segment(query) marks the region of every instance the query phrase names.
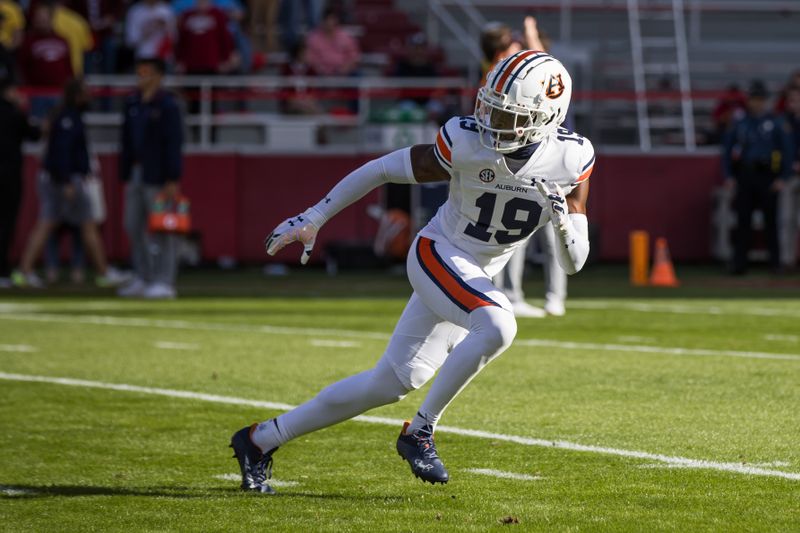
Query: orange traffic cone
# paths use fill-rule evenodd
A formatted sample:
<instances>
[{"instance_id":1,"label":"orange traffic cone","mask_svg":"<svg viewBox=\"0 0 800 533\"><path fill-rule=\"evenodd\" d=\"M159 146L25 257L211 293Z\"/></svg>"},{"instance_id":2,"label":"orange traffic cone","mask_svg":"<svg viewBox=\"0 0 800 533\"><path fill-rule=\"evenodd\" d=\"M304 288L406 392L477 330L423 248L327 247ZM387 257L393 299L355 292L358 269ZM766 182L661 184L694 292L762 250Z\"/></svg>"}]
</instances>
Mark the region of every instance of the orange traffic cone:
<instances>
[{"instance_id":1,"label":"orange traffic cone","mask_svg":"<svg viewBox=\"0 0 800 533\"><path fill-rule=\"evenodd\" d=\"M668 248L666 239L662 237L657 239L655 243L654 260L650 280L650 286L671 287L676 287L681 285L676 277Z\"/></svg>"}]
</instances>

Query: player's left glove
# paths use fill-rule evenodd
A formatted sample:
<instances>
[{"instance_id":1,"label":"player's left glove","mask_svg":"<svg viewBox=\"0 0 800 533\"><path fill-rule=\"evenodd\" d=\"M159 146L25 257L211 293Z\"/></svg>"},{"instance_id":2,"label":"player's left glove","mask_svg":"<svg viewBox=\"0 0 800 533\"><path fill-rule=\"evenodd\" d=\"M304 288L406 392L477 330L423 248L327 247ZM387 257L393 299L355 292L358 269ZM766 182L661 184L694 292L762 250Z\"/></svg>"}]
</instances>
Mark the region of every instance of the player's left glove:
<instances>
[{"instance_id":1,"label":"player's left glove","mask_svg":"<svg viewBox=\"0 0 800 533\"><path fill-rule=\"evenodd\" d=\"M317 234L322 224L311 221L316 218L310 209L301 214L290 218L279 224L265 240L265 247L268 254L273 255L286 246L294 242L300 242L304 245L304 250L300 260L301 264L306 264L311 255Z\"/></svg>"},{"instance_id":2,"label":"player's left glove","mask_svg":"<svg viewBox=\"0 0 800 533\"><path fill-rule=\"evenodd\" d=\"M536 185L540 193L547 201L545 209L556 231L565 234L569 224L567 203L563 191L558 184L554 184L554 189L550 190L543 182L537 182Z\"/></svg>"}]
</instances>

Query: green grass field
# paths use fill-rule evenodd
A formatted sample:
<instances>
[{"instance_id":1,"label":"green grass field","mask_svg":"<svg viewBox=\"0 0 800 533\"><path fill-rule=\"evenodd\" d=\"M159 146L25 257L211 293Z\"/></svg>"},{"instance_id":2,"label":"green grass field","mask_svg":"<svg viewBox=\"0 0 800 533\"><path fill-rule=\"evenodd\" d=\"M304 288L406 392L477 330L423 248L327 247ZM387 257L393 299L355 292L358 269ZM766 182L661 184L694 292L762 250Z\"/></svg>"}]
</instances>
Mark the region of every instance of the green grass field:
<instances>
[{"instance_id":1,"label":"green grass field","mask_svg":"<svg viewBox=\"0 0 800 533\"><path fill-rule=\"evenodd\" d=\"M103 292L65 287L49 293L4 292L0 303L0 531L482 531L492 529L582 531L800 531L800 279L773 281L756 276L732 282L702 268L683 273L685 285L677 290L630 290L622 270L593 268L573 279L567 317L521 320L517 342L474 381L449 409L436 436L439 450L452 475L448 486L432 486L415 479L393 449L400 422L414 414L426 389L410 394L404 401L367 413L377 419L347 422L289 443L275 455L276 497L239 493L228 442L232 431L304 401L332 381L371 366L379 356L410 291L404 278L373 274L328 278L314 271L267 279L253 272L185 275L181 288L183 298L173 302L120 301ZM538 296L541 284L531 283L528 296Z\"/></svg>"}]
</instances>

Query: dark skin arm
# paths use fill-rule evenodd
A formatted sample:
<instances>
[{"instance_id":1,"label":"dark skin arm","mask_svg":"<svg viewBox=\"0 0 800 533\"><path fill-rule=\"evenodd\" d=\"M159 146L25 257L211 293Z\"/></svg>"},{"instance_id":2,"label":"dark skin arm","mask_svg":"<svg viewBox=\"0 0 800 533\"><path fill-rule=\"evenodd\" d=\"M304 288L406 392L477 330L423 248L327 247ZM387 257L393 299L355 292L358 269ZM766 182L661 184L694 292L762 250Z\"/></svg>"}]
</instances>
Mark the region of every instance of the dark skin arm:
<instances>
[{"instance_id":1,"label":"dark skin arm","mask_svg":"<svg viewBox=\"0 0 800 533\"><path fill-rule=\"evenodd\" d=\"M571 214L586 214L586 208L589 192L589 180L585 180L578 185L572 192L566 196L566 201L568 208L568 212Z\"/></svg>"},{"instance_id":2,"label":"dark skin arm","mask_svg":"<svg viewBox=\"0 0 800 533\"><path fill-rule=\"evenodd\" d=\"M410 155L414 177L417 183L426 183L446 181L450 181L450 175L442 166L438 161L434 153L434 144L425 144L423 145L415 145L411 147Z\"/></svg>"},{"instance_id":3,"label":"dark skin arm","mask_svg":"<svg viewBox=\"0 0 800 533\"><path fill-rule=\"evenodd\" d=\"M439 163L434 153L434 144L412 145L410 154L413 172L417 183L425 183L446 181L450 181L450 175ZM589 192L589 181L587 180L579 184L566 198L569 213L586 214L586 208Z\"/></svg>"}]
</instances>

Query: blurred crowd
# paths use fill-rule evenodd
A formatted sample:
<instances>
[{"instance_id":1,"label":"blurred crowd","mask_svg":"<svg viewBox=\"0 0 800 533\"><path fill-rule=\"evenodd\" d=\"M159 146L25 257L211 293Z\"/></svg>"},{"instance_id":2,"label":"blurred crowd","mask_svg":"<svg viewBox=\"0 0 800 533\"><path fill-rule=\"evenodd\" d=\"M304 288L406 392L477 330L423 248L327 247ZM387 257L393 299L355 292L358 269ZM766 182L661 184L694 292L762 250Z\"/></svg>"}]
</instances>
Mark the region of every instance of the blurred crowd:
<instances>
[{"instance_id":1,"label":"blurred crowd","mask_svg":"<svg viewBox=\"0 0 800 533\"><path fill-rule=\"evenodd\" d=\"M335 1L323 13L323 3L318 0L174 0L170 3L162 0L0 0L0 43L5 75L19 74L26 85L62 87L67 78L89 73L115 74L131 72L136 58L158 58L164 61L169 71L206 74L248 72L254 67L254 57L265 53L291 49L307 34L312 48L323 50L323 58L316 67L320 73L347 72L358 59L358 43L339 28L325 28L327 14L341 9Z\"/></svg>"}]
</instances>

